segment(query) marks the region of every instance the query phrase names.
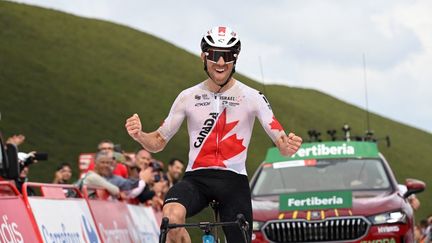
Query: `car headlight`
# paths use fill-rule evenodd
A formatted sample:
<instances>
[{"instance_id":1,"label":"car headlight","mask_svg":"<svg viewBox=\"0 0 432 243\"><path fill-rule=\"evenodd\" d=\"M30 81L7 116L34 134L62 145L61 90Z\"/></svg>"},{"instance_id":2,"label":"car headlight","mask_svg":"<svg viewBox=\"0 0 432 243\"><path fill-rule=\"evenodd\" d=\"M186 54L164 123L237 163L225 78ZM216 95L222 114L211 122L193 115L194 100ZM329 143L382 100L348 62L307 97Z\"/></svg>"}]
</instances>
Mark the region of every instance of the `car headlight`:
<instances>
[{"instance_id":1,"label":"car headlight","mask_svg":"<svg viewBox=\"0 0 432 243\"><path fill-rule=\"evenodd\" d=\"M253 221L253 231L260 231L262 226L264 223L264 222L257 221Z\"/></svg>"},{"instance_id":2,"label":"car headlight","mask_svg":"<svg viewBox=\"0 0 432 243\"><path fill-rule=\"evenodd\" d=\"M369 219L372 223L376 225L381 224L402 223L406 223L406 218L407 218L405 213L401 211L397 211L395 212L391 212L380 214L373 216L369 217Z\"/></svg>"}]
</instances>

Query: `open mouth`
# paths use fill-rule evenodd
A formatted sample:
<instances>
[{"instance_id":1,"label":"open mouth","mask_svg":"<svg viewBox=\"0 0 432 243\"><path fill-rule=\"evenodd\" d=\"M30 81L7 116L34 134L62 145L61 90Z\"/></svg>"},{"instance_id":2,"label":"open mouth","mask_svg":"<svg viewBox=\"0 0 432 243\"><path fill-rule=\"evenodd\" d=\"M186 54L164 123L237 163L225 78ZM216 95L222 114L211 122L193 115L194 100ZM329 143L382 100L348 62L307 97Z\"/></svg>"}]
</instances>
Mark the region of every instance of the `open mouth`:
<instances>
[{"instance_id":1,"label":"open mouth","mask_svg":"<svg viewBox=\"0 0 432 243\"><path fill-rule=\"evenodd\" d=\"M226 70L223 68L217 68L215 69L217 73L222 73Z\"/></svg>"}]
</instances>

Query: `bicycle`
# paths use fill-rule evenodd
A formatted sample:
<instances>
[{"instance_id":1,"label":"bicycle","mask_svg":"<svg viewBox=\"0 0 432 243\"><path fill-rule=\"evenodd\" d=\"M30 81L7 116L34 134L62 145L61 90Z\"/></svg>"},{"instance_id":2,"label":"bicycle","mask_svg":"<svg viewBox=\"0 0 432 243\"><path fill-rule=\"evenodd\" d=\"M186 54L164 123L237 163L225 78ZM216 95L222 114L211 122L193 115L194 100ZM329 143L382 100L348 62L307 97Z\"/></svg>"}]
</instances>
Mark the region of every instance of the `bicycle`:
<instances>
[{"instance_id":1,"label":"bicycle","mask_svg":"<svg viewBox=\"0 0 432 243\"><path fill-rule=\"evenodd\" d=\"M249 225L245 218L243 214L238 214L236 221L226 222L200 222L196 223L174 224L169 224L169 218L165 217L162 220L160 231L159 243L166 243L166 237L169 230L175 228L184 227L188 228L189 227L196 227L200 228L203 232L203 243L220 243L220 239L219 239L217 231L217 227L226 226L239 226L242 233L243 237L245 243L250 243L248 235ZM219 217L218 202L212 201L210 204L213 210L215 219L217 221L219 221ZM211 234L212 228L216 228L214 234Z\"/></svg>"}]
</instances>

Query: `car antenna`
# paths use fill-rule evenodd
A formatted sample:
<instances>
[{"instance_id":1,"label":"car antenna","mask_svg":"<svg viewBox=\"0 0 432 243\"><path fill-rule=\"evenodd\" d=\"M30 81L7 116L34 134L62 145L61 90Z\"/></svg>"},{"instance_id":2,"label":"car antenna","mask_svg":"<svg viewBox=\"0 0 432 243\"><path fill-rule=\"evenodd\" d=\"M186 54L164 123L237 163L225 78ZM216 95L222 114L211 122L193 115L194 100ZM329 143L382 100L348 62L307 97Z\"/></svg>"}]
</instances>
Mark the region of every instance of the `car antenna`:
<instances>
[{"instance_id":1,"label":"car antenna","mask_svg":"<svg viewBox=\"0 0 432 243\"><path fill-rule=\"evenodd\" d=\"M266 90L265 80L264 78L263 67L262 63L261 56L258 56L260 70L261 76L261 80L263 88L263 93L265 97L267 93Z\"/></svg>"},{"instance_id":2,"label":"car antenna","mask_svg":"<svg viewBox=\"0 0 432 243\"><path fill-rule=\"evenodd\" d=\"M264 78L263 67L262 63L261 56L258 56L259 65L260 69L261 77L261 81L263 88L263 92L261 93L265 96L262 97L266 97L267 92L266 91L266 87ZM276 144L272 141L273 146L276 146ZM266 102L268 103L267 99ZM266 99L268 98L263 98Z\"/></svg>"},{"instance_id":3,"label":"car antenna","mask_svg":"<svg viewBox=\"0 0 432 243\"><path fill-rule=\"evenodd\" d=\"M386 140L387 147L390 147L391 145L390 137L388 135L385 137L376 139L373 137L374 133L375 132L370 129L370 114L368 106L368 96L367 81L366 56L364 52L363 55L363 65L364 79L365 95L366 115L366 121L367 129L365 133L364 141L372 141L376 142L379 140Z\"/></svg>"},{"instance_id":4,"label":"car antenna","mask_svg":"<svg viewBox=\"0 0 432 243\"><path fill-rule=\"evenodd\" d=\"M362 56L363 57L363 61L364 85L365 98L366 118L366 124L367 128L366 133L366 137L365 135L366 140L370 140L371 139L373 135L373 131L370 130L370 115L368 105L368 96L367 81L366 62L366 57L364 52Z\"/></svg>"}]
</instances>

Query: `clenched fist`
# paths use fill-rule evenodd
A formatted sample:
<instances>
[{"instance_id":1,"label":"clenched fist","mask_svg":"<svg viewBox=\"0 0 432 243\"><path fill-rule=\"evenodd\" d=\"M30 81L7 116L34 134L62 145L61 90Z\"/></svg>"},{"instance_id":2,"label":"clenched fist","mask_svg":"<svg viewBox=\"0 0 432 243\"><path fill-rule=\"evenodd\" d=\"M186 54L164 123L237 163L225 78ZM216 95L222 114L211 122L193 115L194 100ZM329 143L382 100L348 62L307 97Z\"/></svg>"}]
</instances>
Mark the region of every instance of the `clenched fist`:
<instances>
[{"instance_id":1,"label":"clenched fist","mask_svg":"<svg viewBox=\"0 0 432 243\"><path fill-rule=\"evenodd\" d=\"M136 113L126 120L126 122L125 126L128 133L134 140L138 141L139 138L141 133L142 127L142 125L139 117Z\"/></svg>"},{"instance_id":2,"label":"clenched fist","mask_svg":"<svg viewBox=\"0 0 432 243\"><path fill-rule=\"evenodd\" d=\"M297 151L300 147L302 143L302 138L298 136L297 136L293 133L289 133L289 135L284 135L279 138L276 143L278 148L279 148L281 154L285 156L291 156L297 152Z\"/></svg>"}]
</instances>

